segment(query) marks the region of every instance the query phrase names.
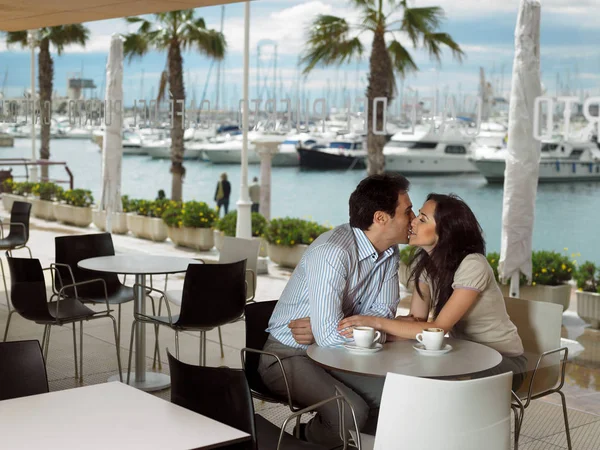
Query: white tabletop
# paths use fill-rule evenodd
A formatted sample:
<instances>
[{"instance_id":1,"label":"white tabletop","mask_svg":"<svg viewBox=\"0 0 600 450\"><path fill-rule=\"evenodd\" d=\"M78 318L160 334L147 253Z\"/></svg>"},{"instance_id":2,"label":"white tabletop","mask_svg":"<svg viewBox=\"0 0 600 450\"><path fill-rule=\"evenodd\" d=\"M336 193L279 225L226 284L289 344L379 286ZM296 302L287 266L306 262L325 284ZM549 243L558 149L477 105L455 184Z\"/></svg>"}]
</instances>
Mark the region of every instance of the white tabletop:
<instances>
[{"instance_id":1,"label":"white tabletop","mask_svg":"<svg viewBox=\"0 0 600 450\"><path fill-rule=\"evenodd\" d=\"M167 274L185 272L189 264L196 264L201 262L190 258L173 257L141 254L122 254L112 256L96 257L82 260L78 264L79 268L109 273L137 275Z\"/></svg>"},{"instance_id":2,"label":"white tabletop","mask_svg":"<svg viewBox=\"0 0 600 450\"><path fill-rule=\"evenodd\" d=\"M408 340L385 343L381 351L371 354L359 355L348 352L344 347L325 348L314 344L309 347L307 353L309 357L317 363L328 368L368 376L385 377L388 372L412 376L433 378L465 375L489 369L498 365L501 361L502 357L499 352L487 346L469 341L446 338L444 342L453 346L452 352L437 356L427 356L419 354L413 347L417 340Z\"/></svg>"},{"instance_id":3,"label":"white tabletop","mask_svg":"<svg viewBox=\"0 0 600 450\"><path fill-rule=\"evenodd\" d=\"M136 449L185 450L193 448L214 448L236 441L242 441L249 438L248 434L121 383L114 382L8 400L0 401L0 448L5 449L27 449L102 450L119 448Z\"/></svg>"}]
</instances>

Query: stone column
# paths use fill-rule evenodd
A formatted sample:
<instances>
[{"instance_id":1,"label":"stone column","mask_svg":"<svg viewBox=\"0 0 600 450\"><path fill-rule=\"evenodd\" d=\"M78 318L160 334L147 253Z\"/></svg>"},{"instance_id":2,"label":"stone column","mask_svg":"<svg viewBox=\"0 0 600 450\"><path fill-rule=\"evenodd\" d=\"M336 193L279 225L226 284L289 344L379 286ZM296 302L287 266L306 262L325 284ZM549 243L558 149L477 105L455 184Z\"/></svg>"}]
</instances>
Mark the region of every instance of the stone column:
<instances>
[{"instance_id":1,"label":"stone column","mask_svg":"<svg viewBox=\"0 0 600 450\"><path fill-rule=\"evenodd\" d=\"M260 183L261 187L260 192L260 197L259 212L269 221L271 217L271 165L273 155L279 151L279 145L282 140L270 140L262 139L254 142L255 147L255 151L259 154L261 162L260 169Z\"/></svg>"}]
</instances>

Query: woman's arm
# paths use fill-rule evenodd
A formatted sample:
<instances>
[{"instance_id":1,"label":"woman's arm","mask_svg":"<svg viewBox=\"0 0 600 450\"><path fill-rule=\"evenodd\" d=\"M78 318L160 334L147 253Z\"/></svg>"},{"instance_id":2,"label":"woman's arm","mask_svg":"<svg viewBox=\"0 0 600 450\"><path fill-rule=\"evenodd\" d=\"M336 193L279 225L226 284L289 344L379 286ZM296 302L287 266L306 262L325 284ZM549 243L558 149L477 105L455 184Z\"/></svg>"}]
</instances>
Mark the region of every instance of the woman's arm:
<instances>
[{"instance_id":1,"label":"woman's arm","mask_svg":"<svg viewBox=\"0 0 600 450\"><path fill-rule=\"evenodd\" d=\"M385 332L389 335L393 335L401 338L414 339L417 334L428 328L440 328L447 332L460 320L478 299L480 292L476 290L457 288L453 293L448 301L436 319L431 322L421 322L402 320L393 320L367 316L354 316L343 319L339 325L339 330L346 329L343 333L345 336L351 335L351 328L357 326L369 326ZM413 303L417 300L413 296ZM413 312L412 307L411 303L411 312Z\"/></svg>"}]
</instances>

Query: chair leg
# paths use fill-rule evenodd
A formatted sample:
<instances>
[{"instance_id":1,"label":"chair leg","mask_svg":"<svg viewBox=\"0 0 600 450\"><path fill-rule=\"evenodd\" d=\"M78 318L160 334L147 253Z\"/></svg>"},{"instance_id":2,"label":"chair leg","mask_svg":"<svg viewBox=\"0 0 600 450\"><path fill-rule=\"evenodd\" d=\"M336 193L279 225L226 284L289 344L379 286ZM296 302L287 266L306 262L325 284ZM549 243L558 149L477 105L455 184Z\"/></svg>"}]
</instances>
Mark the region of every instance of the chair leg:
<instances>
[{"instance_id":1,"label":"chair leg","mask_svg":"<svg viewBox=\"0 0 600 450\"><path fill-rule=\"evenodd\" d=\"M117 361L119 377L120 381L123 382L122 369L120 357L120 352L119 341L118 337L117 324L115 318L111 315L109 315L110 319L112 320L115 340L116 353L117 357Z\"/></svg>"},{"instance_id":2,"label":"chair leg","mask_svg":"<svg viewBox=\"0 0 600 450\"><path fill-rule=\"evenodd\" d=\"M47 325L48 328L47 333L45 344L44 356L44 360L47 361L47 357L49 348L49 344L51 331L51 325Z\"/></svg>"},{"instance_id":3,"label":"chair leg","mask_svg":"<svg viewBox=\"0 0 600 450\"><path fill-rule=\"evenodd\" d=\"M569 450L572 450L572 446L568 418L565 395L560 391L557 392L561 397L563 412L565 426L565 430L567 441L567 445Z\"/></svg>"},{"instance_id":4,"label":"chair leg","mask_svg":"<svg viewBox=\"0 0 600 450\"><path fill-rule=\"evenodd\" d=\"M223 360L224 356L224 351L222 338L221 327L218 327L218 332L220 347L221 357Z\"/></svg>"},{"instance_id":5,"label":"chair leg","mask_svg":"<svg viewBox=\"0 0 600 450\"><path fill-rule=\"evenodd\" d=\"M9 294L7 286L5 273L2 260L0 257L0 268L2 272L2 275L5 292L6 300L7 307L9 311L9 314L5 330L4 337L4 342L6 342L8 334L8 331L12 314L14 310L11 307Z\"/></svg>"},{"instance_id":6,"label":"chair leg","mask_svg":"<svg viewBox=\"0 0 600 450\"><path fill-rule=\"evenodd\" d=\"M76 335L76 322L73 322L72 325L73 342L74 358L75 373L75 377L76 381L79 378L78 371L77 348Z\"/></svg>"},{"instance_id":7,"label":"chair leg","mask_svg":"<svg viewBox=\"0 0 600 450\"><path fill-rule=\"evenodd\" d=\"M27 246L22 247L25 248L28 250L30 259L34 258L32 256L32 254L31 249Z\"/></svg>"},{"instance_id":8,"label":"chair leg","mask_svg":"<svg viewBox=\"0 0 600 450\"><path fill-rule=\"evenodd\" d=\"M119 302L118 307L118 331L117 336L118 344L116 345L120 346L121 330L121 306L122 306Z\"/></svg>"},{"instance_id":9,"label":"chair leg","mask_svg":"<svg viewBox=\"0 0 600 450\"><path fill-rule=\"evenodd\" d=\"M134 335L137 324L137 322L134 317L134 319L132 325L131 337L130 342L130 346L128 362L127 379L127 384L131 383L130 382L131 366L132 359L132 355L134 339Z\"/></svg>"},{"instance_id":10,"label":"chair leg","mask_svg":"<svg viewBox=\"0 0 600 450\"><path fill-rule=\"evenodd\" d=\"M154 325L155 333L155 345L153 359L153 363L152 367L154 371L158 365L158 371L162 370L162 363L160 355L160 350L158 338L159 336L159 329L160 329L159 325ZM160 317L163 297L162 295L159 300L158 315ZM153 315L156 315L155 308L154 299L150 296L152 303Z\"/></svg>"},{"instance_id":11,"label":"chair leg","mask_svg":"<svg viewBox=\"0 0 600 450\"><path fill-rule=\"evenodd\" d=\"M522 418L523 417L519 417L519 415L518 408L512 404L511 409L513 410L515 423L514 426L514 450L518 450L518 445L520 433L520 426Z\"/></svg>"},{"instance_id":12,"label":"chair leg","mask_svg":"<svg viewBox=\"0 0 600 450\"><path fill-rule=\"evenodd\" d=\"M80 377L80 382L83 383L83 321L80 321L80 369L79 373Z\"/></svg>"},{"instance_id":13,"label":"chair leg","mask_svg":"<svg viewBox=\"0 0 600 450\"><path fill-rule=\"evenodd\" d=\"M176 353L176 357L179 361L179 334L177 330L175 332L175 339Z\"/></svg>"},{"instance_id":14,"label":"chair leg","mask_svg":"<svg viewBox=\"0 0 600 450\"><path fill-rule=\"evenodd\" d=\"M47 338L47 334L49 325L45 325L44 328L42 340L41 345L42 352L44 352L45 348L45 343ZM45 360L45 355L44 358Z\"/></svg>"},{"instance_id":15,"label":"chair leg","mask_svg":"<svg viewBox=\"0 0 600 450\"><path fill-rule=\"evenodd\" d=\"M8 336L8 332L12 316L15 311L14 309L11 309L9 312L5 329L4 337L3 341L6 342Z\"/></svg>"}]
</instances>

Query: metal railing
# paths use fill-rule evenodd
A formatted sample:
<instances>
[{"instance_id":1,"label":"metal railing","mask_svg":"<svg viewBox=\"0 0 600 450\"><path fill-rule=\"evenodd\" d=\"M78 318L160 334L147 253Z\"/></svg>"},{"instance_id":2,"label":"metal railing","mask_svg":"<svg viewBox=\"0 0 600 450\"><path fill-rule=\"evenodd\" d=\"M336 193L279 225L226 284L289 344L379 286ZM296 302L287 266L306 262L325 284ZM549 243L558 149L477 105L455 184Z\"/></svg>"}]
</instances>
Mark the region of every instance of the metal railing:
<instances>
[{"instance_id":1,"label":"metal railing","mask_svg":"<svg viewBox=\"0 0 600 450\"><path fill-rule=\"evenodd\" d=\"M40 181L68 184L70 189L73 189L74 183L74 177L66 162L62 161L38 160L34 161L24 158L0 158L0 170L5 167L22 166L25 168L25 175L10 175L14 179L25 179L25 181L29 181L29 166L36 166L40 167L45 166L63 166L68 176L68 180L64 179L52 179L48 178L42 179Z\"/></svg>"}]
</instances>

